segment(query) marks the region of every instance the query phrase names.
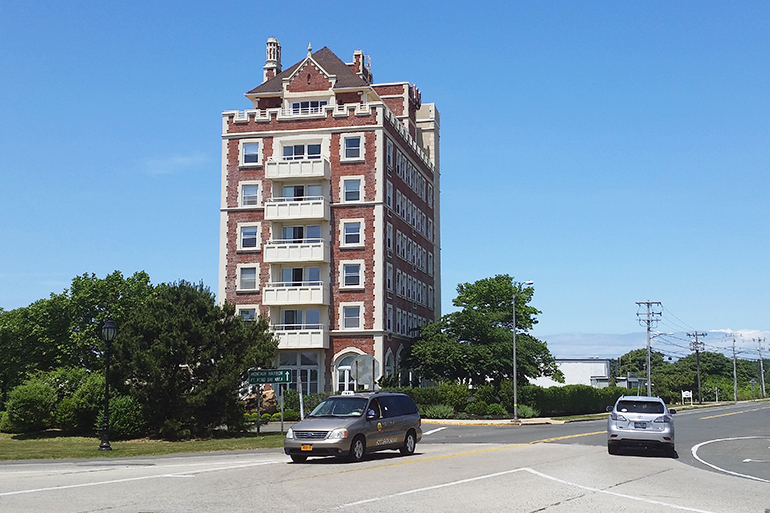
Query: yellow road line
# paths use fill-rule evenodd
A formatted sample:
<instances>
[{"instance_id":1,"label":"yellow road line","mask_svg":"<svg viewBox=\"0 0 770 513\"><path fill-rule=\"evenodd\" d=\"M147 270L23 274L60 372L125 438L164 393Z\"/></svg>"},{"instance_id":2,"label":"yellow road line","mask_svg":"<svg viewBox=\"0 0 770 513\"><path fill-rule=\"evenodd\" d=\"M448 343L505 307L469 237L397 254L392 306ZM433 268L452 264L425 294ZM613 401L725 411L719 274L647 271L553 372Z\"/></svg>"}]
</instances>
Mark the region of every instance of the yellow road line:
<instances>
[{"instance_id":1,"label":"yellow road line","mask_svg":"<svg viewBox=\"0 0 770 513\"><path fill-rule=\"evenodd\" d=\"M740 414L750 412L758 411L766 409L770 409L770 405L765 407L762 407L753 409L727 413L709 416L699 418L699 420L704 420L717 418Z\"/></svg>"}]
</instances>

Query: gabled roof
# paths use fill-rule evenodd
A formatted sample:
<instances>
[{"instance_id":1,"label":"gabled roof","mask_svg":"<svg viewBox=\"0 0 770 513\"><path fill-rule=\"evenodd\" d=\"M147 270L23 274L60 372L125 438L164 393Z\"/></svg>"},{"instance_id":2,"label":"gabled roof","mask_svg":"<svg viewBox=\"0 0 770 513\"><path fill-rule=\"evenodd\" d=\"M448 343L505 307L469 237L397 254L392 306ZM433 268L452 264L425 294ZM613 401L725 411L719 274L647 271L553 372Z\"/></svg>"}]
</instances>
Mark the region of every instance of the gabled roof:
<instances>
[{"instance_id":1,"label":"gabled roof","mask_svg":"<svg viewBox=\"0 0 770 513\"><path fill-rule=\"evenodd\" d=\"M282 87L283 79L292 76L299 66L303 64L310 58L329 75L335 75L337 79L333 89L365 87L369 85L327 47L324 47L316 52L253 89L247 92L246 95L257 94L273 94L282 92L283 86Z\"/></svg>"}]
</instances>

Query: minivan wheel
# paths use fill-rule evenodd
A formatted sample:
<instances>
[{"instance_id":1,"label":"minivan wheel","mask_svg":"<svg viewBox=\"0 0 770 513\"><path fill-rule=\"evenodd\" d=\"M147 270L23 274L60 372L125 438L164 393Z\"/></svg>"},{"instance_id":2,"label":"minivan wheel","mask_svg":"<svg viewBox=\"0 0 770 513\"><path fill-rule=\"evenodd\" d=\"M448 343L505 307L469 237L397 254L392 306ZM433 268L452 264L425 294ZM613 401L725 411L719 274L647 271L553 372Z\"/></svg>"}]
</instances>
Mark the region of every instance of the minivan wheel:
<instances>
[{"instance_id":1,"label":"minivan wheel","mask_svg":"<svg viewBox=\"0 0 770 513\"><path fill-rule=\"evenodd\" d=\"M399 449L402 455L411 455L414 453L416 445L416 439L414 431L409 430L406 435L403 446Z\"/></svg>"},{"instance_id":2,"label":"minivan wheel","mask_svg":"<svg viewBox=\"0 0 770 513\"><path fill-rule=\"evenodd\" d=\"M348 457L349 461L354 462L359 462L363 460L365 455L365 439L361 436L357 436L352 442L350 451Z\"/></svg>"},{"instance_id":3,"label":"minivan wheel","mask_svg":"<svg viewBox=\"0 0 770 513\"><path fill-rule=\"evenodd\" d=\"M307 456L303 455L292 455L290 456L293 462L298 463L303 463L307 460Z\"/></svg>"}]
</instances>

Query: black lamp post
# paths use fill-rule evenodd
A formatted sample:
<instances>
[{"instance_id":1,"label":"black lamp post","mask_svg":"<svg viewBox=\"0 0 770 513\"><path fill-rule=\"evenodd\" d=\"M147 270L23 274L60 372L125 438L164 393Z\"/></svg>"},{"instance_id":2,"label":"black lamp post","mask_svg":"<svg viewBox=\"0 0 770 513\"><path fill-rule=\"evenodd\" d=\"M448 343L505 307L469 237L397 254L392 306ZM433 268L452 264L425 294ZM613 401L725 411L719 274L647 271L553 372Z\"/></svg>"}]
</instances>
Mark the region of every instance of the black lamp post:
<instances>
[{"instance_id":1,"label":"black lamp post","mask_svg":"<svg viewBox=\"0 0 770 513\"><path fill-rule=\"evenodd\" d=\"M106 358L105 385L104 416L102 426L102 437L99 450L112 450L110 445L108 432L109 430L109 383L110 363L111 349L112 343L117 333L117 327L114 321L110 317L104 324L102 330L102 336L106 344L106 350L105 354Z\"/></svg>"}]
</instances>

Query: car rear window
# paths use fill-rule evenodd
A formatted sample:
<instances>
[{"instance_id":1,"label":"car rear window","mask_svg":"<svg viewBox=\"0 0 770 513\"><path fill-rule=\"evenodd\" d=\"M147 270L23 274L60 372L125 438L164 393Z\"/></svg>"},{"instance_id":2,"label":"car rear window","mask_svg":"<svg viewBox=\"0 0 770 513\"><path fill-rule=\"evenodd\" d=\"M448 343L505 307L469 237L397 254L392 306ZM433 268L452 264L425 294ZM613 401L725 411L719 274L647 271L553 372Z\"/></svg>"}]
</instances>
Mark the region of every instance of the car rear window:
<instances>
[{"instance_id":1,"label":"car rear window","mask_svg":"<svg viewBox=\"0 0 770 513\"><path fill-rule=\"evenodd\" d=\"M664 413L664 407L663 403L656 401L619 401L616 408L618 412L641 413L648 413L653 414Z\"/></svg>"}]
</instances>

